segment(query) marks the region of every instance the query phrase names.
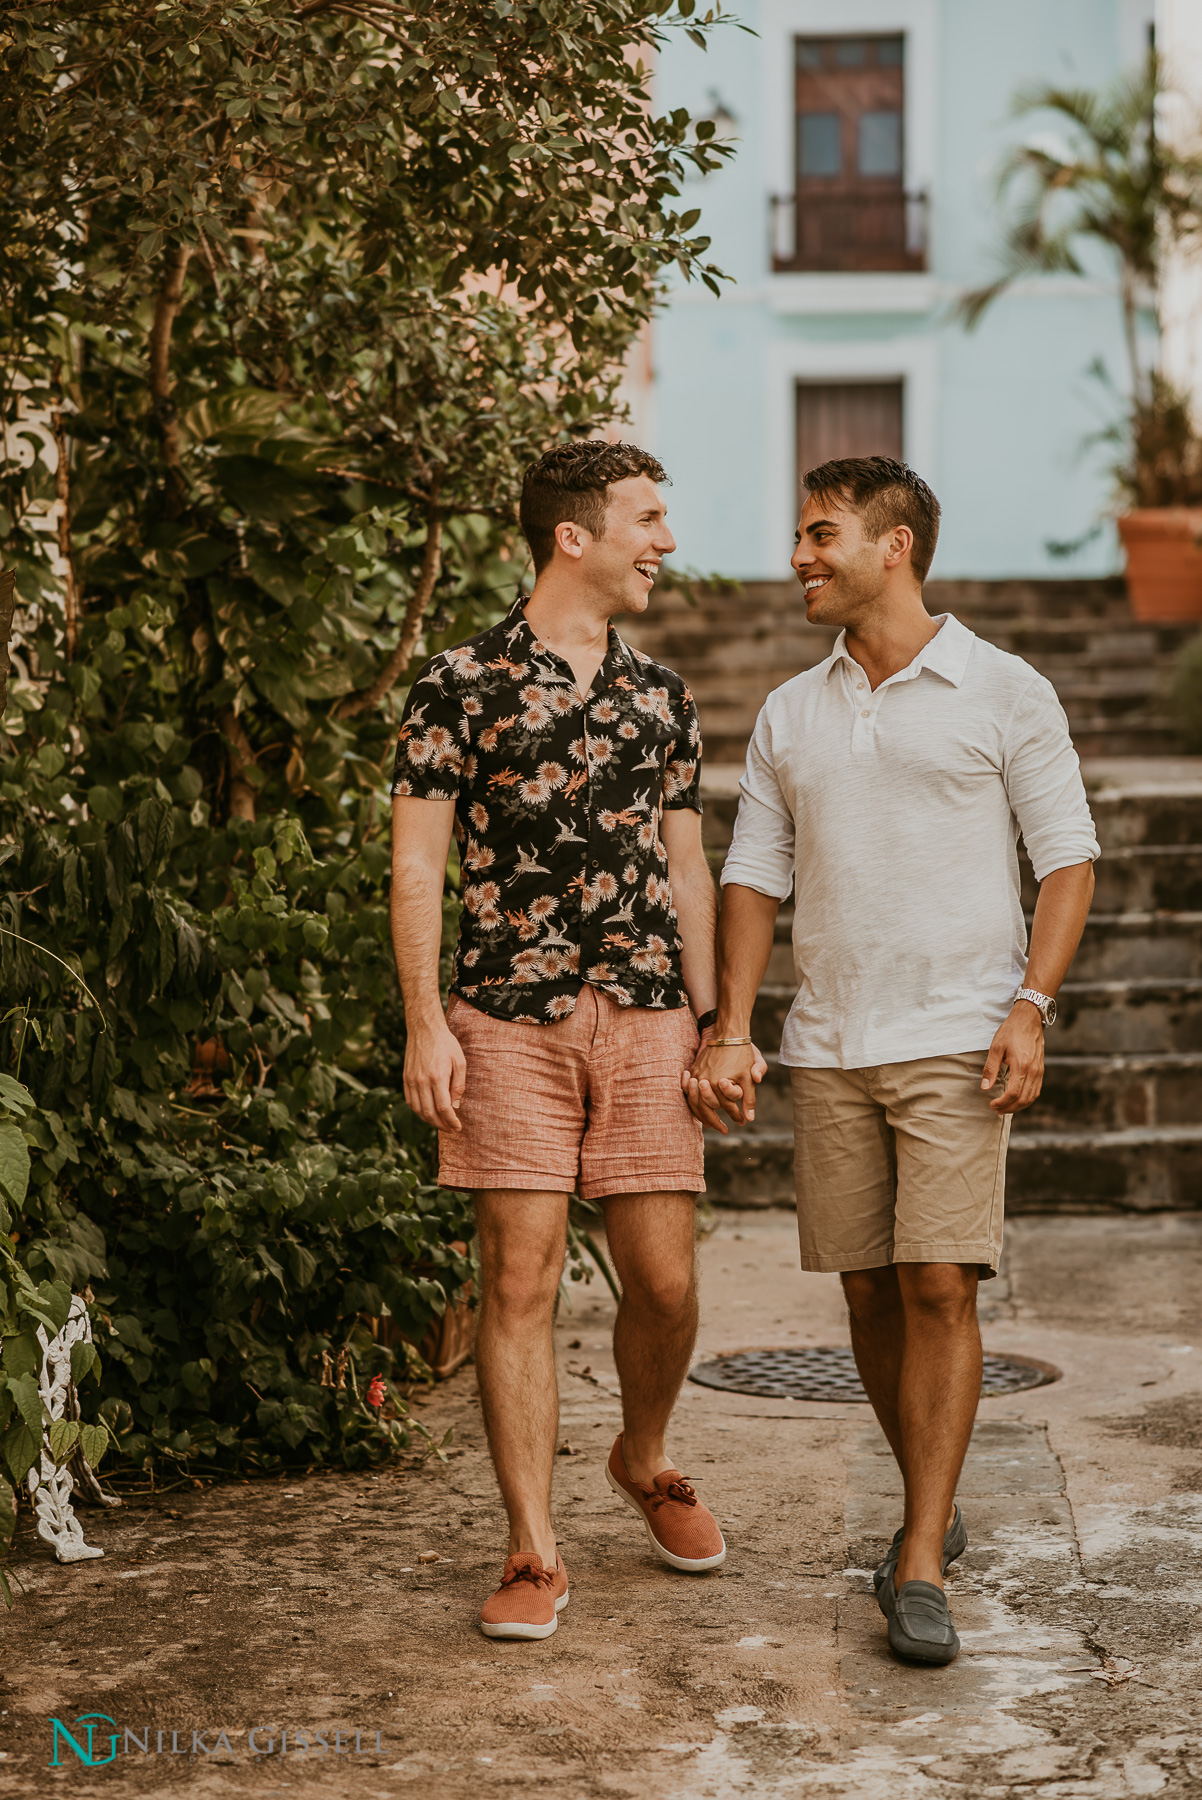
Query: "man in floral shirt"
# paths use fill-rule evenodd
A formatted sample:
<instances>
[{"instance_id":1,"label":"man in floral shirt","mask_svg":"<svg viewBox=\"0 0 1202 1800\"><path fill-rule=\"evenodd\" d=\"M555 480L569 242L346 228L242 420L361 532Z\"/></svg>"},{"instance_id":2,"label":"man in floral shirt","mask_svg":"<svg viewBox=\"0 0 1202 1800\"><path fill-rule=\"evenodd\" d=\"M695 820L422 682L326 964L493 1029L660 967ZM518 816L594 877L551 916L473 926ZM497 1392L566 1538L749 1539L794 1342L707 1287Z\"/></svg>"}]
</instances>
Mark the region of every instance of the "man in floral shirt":
<instances>
[{"instance_id":1,"label":"man in floral shirt","mask_svg":"<svg viewBox=\"0 0 1202 1800\"><path fill-rule=\"evenodd\" d=\"M475 1194L483 1276L476 1359L486 1426L512 1533L501 1585L480 1614L490 1637L549 1637L569 1594L549 1511L558 1411L551 1333L571 1193L604 1205L608 1243L624 1289L613 1338L625 1419L605 1472L610 1485L640 1517L660 1558L679 1570L711 1569L726 1556L719 1526L666 1455L665 1431L695 1341L694 1198L704 1187L701 1133L681 1087L714 1003L714 890L701 845L698 715L684 681L621 641L610 618L645 611L661 559L675 548L657 484L667 478L654 458L632 446L589 442L558 446L526 473L521 518L536 567L535 591L495 627L427 662L412 685L401 728L394 777L393 928L407 1018L406 1095L417 1114L440 1129L440 1181ZM459 843L463 906L447 1015L437 985L443 876L452 829Z\"/></svg>"}]
</instances>

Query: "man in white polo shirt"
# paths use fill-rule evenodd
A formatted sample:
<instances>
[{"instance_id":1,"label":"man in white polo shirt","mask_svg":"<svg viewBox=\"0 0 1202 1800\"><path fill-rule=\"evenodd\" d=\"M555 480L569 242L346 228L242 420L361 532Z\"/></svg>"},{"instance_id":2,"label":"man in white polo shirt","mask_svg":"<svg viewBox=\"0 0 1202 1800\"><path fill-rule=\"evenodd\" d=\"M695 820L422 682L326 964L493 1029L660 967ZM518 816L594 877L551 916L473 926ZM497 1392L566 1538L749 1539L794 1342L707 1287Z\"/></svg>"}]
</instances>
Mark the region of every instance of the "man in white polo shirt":
<instances>
[{"instance_id":1,"label":"man in white polo shirt","mask_svg":"<svg viewBox=\"0 0 1202 1800\"><path fill-rule=\"evenodd\" d=\"M793 566L804 589L809 622L843 628L829 660L778 687L762 708L749 750L734 838L722 875L718 1028L684 1080L695 1114L719 1129L755 1116L751 1010L769 959L778 904L795 890L794 951L799 990L785 1025L780 1059L792 1072L801 1266L842 1276L859 1374L904 1476L905 1521L875 1579L894 1652L915 1662L950 1663L959 1647L943 1590L943 1572L968 1541L954 1493L980 1395L981 1347L976 1315L977 1279L996 1275L1001 1250L1005 1155L1012 1116L1039 1097L1044 1061L1043 1033L1087 918L1098 846L1066 720L1052 686L1025 662L982 641L950 615L930 617L921 592L938 533L939 505L929 487L904 464L873 457L830 462L810 472ZM1028 952L1016 848L1020 831L1040 887Z\"/></svg>"}]
</instances>

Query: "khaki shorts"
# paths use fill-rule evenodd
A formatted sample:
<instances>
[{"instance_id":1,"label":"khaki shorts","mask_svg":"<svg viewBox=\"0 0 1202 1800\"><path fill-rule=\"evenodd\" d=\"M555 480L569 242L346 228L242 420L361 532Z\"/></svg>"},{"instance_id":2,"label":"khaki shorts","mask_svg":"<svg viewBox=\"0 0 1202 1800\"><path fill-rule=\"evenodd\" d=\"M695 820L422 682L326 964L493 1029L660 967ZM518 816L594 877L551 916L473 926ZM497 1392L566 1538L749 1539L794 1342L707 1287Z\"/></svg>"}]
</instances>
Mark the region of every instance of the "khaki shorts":
<instances>
[{"instance_id":1,"label":"khaki shorts","mask_svg":"<svg viewBox=\"0 0 1202 1800\"><path fill-rule=\"evenodd\" d=\"M980 1085L986 1050L858 1069L792 1068L796 1188L802 1268L813 1271L842 1272L915 1262L977 1263L982 1279L997 1274L1002 1244L1005 1163L1011 1116L994 1114Z\"/></svg>"},{"instance_id":2,"label":"khaki shorts","mask_svg":"<svg viewBox=\"0 0 1202 1800\"><path fill-rule=\"evenodd\" d=\"M466 1057L466 1089L458 1110L462 1132L440 1131L440 1184L470 1190L578 1191L583 1199L644 1192L704 1192L703 1127L690 1113L680 1084L682 1071L691 1066L700 1039L690 1009L662 1010L621 1006L597 988L583 984L571 1017L546 1025L518 1023L488 1015L453 994L446 1018Z\"/></svg>"}]
</instances>

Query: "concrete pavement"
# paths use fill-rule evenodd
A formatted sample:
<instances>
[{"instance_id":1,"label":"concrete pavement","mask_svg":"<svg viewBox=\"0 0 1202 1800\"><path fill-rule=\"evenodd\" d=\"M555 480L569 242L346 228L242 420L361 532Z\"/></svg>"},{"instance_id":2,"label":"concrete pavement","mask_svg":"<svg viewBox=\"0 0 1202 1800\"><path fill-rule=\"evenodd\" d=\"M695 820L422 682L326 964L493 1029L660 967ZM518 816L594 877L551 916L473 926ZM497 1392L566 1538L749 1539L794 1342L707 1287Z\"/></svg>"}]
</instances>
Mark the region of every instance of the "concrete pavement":
<instances>
[{"instance_id":1,"label":"concrete pavement","mask_svg":"<svg viewBox=\"0 0 1202 1800\"><path fill-rule=\"evenodd\" d=\"M714 1576L680 1577L652 1560L636 1523L603 1484L603 1463L620 1418L608 1338L613 1303L595 1280L557 1323L565 1448L556 1465L560 1536L574 1587L556 1636L533 1646L488 1642L474 1629L475 1610L500 1573L504 1534L468 1368L428 1397L422 1416L457 1433L449 1461L413 1470L190 1489L83 1518L104 1561L59 1568L24 1526L17 1562L27 1593L7 1623L0 1725L0 1797L69 1788L75 1794L474 1796L533 1789L559 1800L721 1800L772 1795L839 1800L978 1800L978 1795L1103 1800L1202 1794L1199 1604L1202 1593L1202 1218L1168 1216L1021 1218L1009 1227L1004 1277L981 1290L985 1346L1055 1363L1064 1379L1026 1394L984 1401L960 1493L972 1544L948 1582L964 1652L944 1671L907 1668L891 1659L867 1575L899 1518L898 1481L867 1407L764 1401L687 1385L672 1440L677 1458L723 1521L731 1554ZM847 1343L836 1280L800 1273L789 1214L725 1212L703 1247L702 1355L762 1345ZM68 1724L90 1711L116 1721L95 1728L98 1756L117 1732L116 1762L89 1770L60 1738L60 1767L50 1768L53 1716Z\"/></svg>"}]
</instances>

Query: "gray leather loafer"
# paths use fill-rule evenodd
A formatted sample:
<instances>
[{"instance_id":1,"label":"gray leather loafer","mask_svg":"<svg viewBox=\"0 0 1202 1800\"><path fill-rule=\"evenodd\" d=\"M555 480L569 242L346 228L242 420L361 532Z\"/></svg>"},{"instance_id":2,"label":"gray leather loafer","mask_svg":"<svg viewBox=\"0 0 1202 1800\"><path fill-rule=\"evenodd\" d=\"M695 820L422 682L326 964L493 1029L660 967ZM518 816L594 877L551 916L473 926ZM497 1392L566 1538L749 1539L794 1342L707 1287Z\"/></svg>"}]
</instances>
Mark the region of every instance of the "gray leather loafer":
<instances>
[{"instance_id":1,"label":"gray leather loafer","mask_svg":"<svg viewBox=\"0 0 1202 1800\"><path fill-rule=\"evenodd\" d=\"M902 1659L925 1664L945 1665L954 1660L960 1650L960 1642L952 1624L946 1596L943 1590L933 1584L921 1581L908 1581L895 1591L891 1578L887 1586L894 1596L888 1611L888 1641L893 1652Z\"/></svg>"},{"instance_id":2,"label":"gray leather loafer","mask_svg":"<svg viewBox=\"0 0 1202 1800\"><path fill-rule=\"evenodd\" d=\"M895 1533L888 1553L873 1575L873 1583L882 1613L887 1617L888 1609L886 1604L885 1585L892 1586L904 1534L904 1526ZM963 1554L968 1545L968 1539L959 1505L955 1504L952 1524L945 1535L942 1560L942 1573L946 1572L951 1563Z\"/></svg>"}]
</instances>

